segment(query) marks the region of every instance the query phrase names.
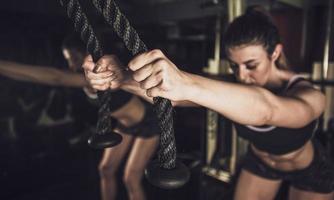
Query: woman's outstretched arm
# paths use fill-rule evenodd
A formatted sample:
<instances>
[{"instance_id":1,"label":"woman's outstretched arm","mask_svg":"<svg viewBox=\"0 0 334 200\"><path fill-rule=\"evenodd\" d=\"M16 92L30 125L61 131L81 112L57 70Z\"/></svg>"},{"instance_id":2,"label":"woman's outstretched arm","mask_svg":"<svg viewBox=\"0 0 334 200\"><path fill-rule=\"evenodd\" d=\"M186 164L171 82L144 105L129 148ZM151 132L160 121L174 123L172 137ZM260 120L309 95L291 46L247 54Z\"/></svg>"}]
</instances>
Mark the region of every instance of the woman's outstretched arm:
<instances>
[{"instance_id":1,"label":"woman's outstretched arm","mask_svg":"<svg viewBox=\"0 0 334 200\"><path fill-rule=\"evenodd\" d=\"M89 85L85 78L83 74L73 72L66 70L60 70L55 68L44 66L37 66L18 63L17 62L7 61L0 60L0 74L18 81L22 81L31 82L49 85L56 86L79 87L84 87Z\"/></svg>"}]
</instances>

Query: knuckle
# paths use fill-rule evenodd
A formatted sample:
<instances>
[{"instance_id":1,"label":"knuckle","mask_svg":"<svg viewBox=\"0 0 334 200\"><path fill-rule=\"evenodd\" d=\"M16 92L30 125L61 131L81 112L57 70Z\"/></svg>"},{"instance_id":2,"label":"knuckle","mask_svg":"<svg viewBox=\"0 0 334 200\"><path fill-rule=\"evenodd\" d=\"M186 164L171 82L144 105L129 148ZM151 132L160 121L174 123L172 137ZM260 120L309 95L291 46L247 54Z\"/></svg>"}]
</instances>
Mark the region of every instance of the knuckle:
<instances>
[{"instance_id":1,"label":"knuckle","mask_svg":"<svg viewBox=\"0 0 334 200\"><path fill-rule=\"evenodd\" d=\"M89 66L88 62L84 62L82 65L82 68L86 69L84 70L89 70Z\"/></svg>"},{"instance_id":2,"label":"knuckle","mask_svg":"<svg viewBox=\"0 0 334 200\"><path fill-rule=\"evenodd\" d=\"M133 74L133 79L136 81L140 81L140 74L136 73Z\"/></svg>"},{"instance_id":3,"label":"knuckle","mask_svg":"<svg viewBox=\"0 0 334 200\"><path fill-rule=\"evenodd\" d=\"M164 56L163 52L159 49L155 49L149 52L149 54L151 54L153 56L160 57Z\"/></svg>"},{"instance_id":4,"label":"knuckle","mask_svg":"<svg viewBox=\"0 0 334 200\"><path fill-rule=\"evenodd\" d=\"M160 82L163 78L164 77L160 74L162 73L160 73L155 76L155 80L156 82Z\"/></svg>"},{"instance_id":5,"label":"knuckle","mask_svg":"<svg viewBox=\"0 0 334 200\"><path fill-rule=\"evenodd\" d=\"M108 62L109 63L107 58L103 57L97 62L97 64L99 67L104 69L106 66L107 64L108 66Z\"/></svg>"},{"instance_id":6,"label":"knuckle","mask_svg":"<svg viewBox=\"0 0 334 200\"><path fill-rule=\"evenodd\" d=\"M136 69L136 67L134 61L130 61L128 64L128 68L133 71L137 70Z\"/></svg>"},{"instance_id":7,"label":"knuckle","mask_svg":"<svg viewBox=\"0 0 334 200\"><path fill-rule=\"evenodd\" d=\"M163 68L164 70L167 65L169 63L164 59L160 59L156 61L155 64L156 65Z\"/></svg>"},{"instance_id":8,"label":"knuckle","mask_svg":"<svg viewBox=\"0 0 334 200\"><path fill-rule=\"evenodd\" d=\"M108 64L114 60L114 56L112 55L106 55L104 56L103 57L103 62L105 62L105 64Z\"/></svg>"}]
</instances>

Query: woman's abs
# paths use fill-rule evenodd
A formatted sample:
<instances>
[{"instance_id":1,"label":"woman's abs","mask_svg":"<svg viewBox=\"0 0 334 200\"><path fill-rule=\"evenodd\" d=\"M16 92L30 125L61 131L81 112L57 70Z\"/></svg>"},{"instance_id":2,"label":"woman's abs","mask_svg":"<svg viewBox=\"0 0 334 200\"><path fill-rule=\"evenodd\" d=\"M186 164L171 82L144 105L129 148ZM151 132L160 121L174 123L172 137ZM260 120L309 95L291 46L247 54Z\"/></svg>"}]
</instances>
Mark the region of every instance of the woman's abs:
<instances>
[{"instance_id":1,"label":"woman's abs","mask_svg":"<svg viewBox=\"0 0 334 200\"><path fill-rule=\"evenodd\" d=\"M292 152L282 155L275 155L259 150L252 144L251 145L251 149L255 154L257 156L265 163L272 168L277 170L284 171L292 171L299 170L305 168L310 165L313 159L314 150L313 149L313 145L311 141L310 140L306 143L300 148Z\"/></svg>"}]
</instances>

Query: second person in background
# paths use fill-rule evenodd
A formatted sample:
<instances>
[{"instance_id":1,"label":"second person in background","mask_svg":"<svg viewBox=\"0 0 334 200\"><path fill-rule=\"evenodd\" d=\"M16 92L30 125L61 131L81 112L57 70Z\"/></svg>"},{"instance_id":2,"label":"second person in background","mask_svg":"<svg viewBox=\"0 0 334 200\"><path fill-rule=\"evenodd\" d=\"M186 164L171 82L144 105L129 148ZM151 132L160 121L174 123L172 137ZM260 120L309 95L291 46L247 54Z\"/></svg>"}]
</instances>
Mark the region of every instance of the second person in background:
<instances>
[{"instance_id":1,"label":"second person in background","mask_svg":"<svg viewBox=\"0 0 334 200\"><path fill-rule=\"evenodd\" d=\"M99 167L102 200L112 200L116 199L117 191L117 173L123 160L126 159L126 163L123 178L128 194L130 200L142 200L146 199L144 190L141 182L145 168L147 164L156 150L159 142L159 129L152 108L149 104L138 97L129 93L119 90L115 90L112 94L112 111L111 116L117 119L118 123L115 131L122 135L123 139L120 144L112 148L105 149ZM62 50L70 70L60 70L55 68L44 66L35 66L7 61L0 61L0 74L14 79L20 81L26 81L54 86L77 87L82 88L92 104L97 105L97 96L96 92L89 84L86 80L81 67L84 59L87 54L84 45L77 34L69 34L63 41ZM123 54L121 46L110 37L109 31L100 31L99 33L106 42L113 45L105 48L106 52L122 55Z\"/></svg>"}]
</instances>

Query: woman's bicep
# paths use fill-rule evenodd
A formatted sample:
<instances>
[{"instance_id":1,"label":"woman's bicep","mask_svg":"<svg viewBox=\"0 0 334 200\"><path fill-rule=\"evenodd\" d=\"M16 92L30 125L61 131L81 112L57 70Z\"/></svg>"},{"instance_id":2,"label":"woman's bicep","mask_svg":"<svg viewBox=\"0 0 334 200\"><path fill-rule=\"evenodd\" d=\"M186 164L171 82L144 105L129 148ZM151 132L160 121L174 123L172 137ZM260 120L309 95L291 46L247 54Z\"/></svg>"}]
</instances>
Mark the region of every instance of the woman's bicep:
<instances>
[{"instance_id":1,"label":"woman's bicep","mask_svg":"<svg viewBox=\"0 0 334 200\"><path fill-rule=\"evenodd\" d=\"M304 87L294 91L293 95L285 97L278 97L274 100L272 102L273 109L273 113L270 124L290 128L299 128L304 126L320 116L323 113L325 105L325 99L323 94L319 91L309 87Z\"/></svg>"}]
</instances>

